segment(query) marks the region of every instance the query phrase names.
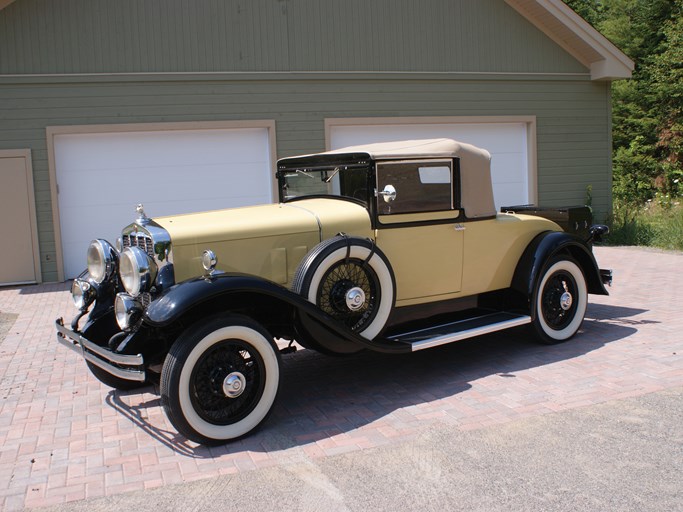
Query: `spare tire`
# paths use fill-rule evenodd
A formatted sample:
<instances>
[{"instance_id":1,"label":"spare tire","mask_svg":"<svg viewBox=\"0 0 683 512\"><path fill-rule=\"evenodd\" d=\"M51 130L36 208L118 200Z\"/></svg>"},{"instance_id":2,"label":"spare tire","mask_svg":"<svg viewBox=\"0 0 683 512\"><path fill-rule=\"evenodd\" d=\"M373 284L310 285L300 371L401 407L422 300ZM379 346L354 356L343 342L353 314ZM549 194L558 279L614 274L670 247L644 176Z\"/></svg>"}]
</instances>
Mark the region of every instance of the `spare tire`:
<instances>
[{"instance_id":1,"label":"spare tire","mask_svg":"<svg viewBox=\"0 0 683 512\"><path fill-rule=\"evenodd\" d=\"M316 245L300 263L293 280L292 289L331 316L365 338L370 340L376 337L384 328L395 303L395 284L393 272L387 258L371 240L340 235Z\"/></svg>"}]
</instances>

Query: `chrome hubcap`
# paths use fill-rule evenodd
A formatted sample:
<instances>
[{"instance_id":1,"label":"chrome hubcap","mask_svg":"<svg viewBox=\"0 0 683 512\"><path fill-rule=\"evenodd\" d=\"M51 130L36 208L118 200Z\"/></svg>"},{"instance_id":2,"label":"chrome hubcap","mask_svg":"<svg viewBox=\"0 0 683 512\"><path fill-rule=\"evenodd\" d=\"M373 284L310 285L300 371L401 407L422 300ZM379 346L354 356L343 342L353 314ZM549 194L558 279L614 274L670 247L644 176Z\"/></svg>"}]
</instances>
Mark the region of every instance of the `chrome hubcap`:
<instances>
[{"instance_id":1,"label":"chrome hubcap","mask_svg":"<svg viewBox=\"0 0 683 512\"><path fill-rule=\"evenodd\" d=\"M223 382L223 392L227 398L236 398L240 396L244 391L246 386L246 380L243 374L239 372L233 372L226 376Z\"/></svg>"},{"instance_id":2,"label":"chrome hubcap","mask_svg":"<svg viewBox=\"0 0 683 512\"><path fill-rule=\"evenodd\" d=\"M571 307L573 302L573 298L571 294L568 292L564 292L560 298L560 304L561 308L565 311L569 310Z\"/></svg>"},{"instance_id":3,"label":"chrome hubcap","mask_svg":"<svg viewBox=\"0 0 683 512\"><path fill-rule=\"evenodd\" d=\"M365 293L360 287L354 287L347 291L345 298L347 307L352 311L355 311L361 308L365 302Z\"/></svg>"}]
</instances>

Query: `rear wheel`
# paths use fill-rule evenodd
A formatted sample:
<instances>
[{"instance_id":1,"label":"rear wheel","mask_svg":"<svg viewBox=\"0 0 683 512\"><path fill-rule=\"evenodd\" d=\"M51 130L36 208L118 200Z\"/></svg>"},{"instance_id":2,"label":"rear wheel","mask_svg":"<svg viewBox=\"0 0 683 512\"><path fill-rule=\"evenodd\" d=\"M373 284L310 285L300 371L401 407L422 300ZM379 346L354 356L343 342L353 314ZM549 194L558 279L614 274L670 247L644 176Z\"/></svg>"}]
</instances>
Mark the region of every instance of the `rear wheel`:
<instances>
[{"instance_id":1,"label":"rear wheel","mask_svg":"<svg viewBox=\"0 0 683 512\"><path fill-rule=\"evenodd\" d=\"M558 256L548 262L534 294L532 316L534 329L540 341L547 344L553 344L565 341L574 336L579 329L583 321L587 305L587 288L585 278L582 271L575 261L567 256Z\"/></svg>"},{"instance_id":2,"label":"rear wheel","mask_svg":"<svg viewBox=\"0 0 683 512\"><path fill-rule=\"evenodd\" d=\"M235 315L217 317L207 322L203 321L191 327L180 336L170 350L163 367L161 379L161 401L167 416L178 432L193 441L205 444L219 444L242 436L252 431L264 421L270 412L279 388L280 374L279 352L270 335L257 323L246 317Z\"/></svg>"}]
</instances>

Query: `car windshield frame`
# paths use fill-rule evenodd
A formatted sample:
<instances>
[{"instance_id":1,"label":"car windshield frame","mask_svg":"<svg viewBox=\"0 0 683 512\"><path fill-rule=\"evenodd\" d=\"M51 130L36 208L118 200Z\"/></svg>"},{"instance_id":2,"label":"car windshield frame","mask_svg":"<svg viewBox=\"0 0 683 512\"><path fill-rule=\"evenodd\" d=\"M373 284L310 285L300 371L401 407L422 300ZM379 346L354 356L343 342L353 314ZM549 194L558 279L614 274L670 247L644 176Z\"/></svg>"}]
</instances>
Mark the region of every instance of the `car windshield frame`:
<instances>
[{"instance_id":1,"label":"car windshield frame","mask_svg":"<svg viewBox=\"0 0 683 512\"><path fill-rule=\"evenodd\" d=\"M372 194L374 190L373 176L371 172L372 164L368 161L342 162L338 160L331 160L327 162L295 162L279 165L277 173L279 200L283 203L310 198L334 198L354 201L369 207Z\"/></svg>"}]
</instances>

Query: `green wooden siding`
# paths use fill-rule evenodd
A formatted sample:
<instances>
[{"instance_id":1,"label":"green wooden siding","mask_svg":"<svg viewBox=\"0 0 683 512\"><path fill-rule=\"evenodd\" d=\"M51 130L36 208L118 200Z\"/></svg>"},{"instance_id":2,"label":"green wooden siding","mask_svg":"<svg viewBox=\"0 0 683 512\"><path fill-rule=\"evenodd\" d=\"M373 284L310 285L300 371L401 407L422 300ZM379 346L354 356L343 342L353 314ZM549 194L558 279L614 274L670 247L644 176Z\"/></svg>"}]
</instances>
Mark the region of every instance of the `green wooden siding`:
<instances>
[{"instance_id":1,"label":"green wooden siding","mask_svg":"<svg viewBox=\"0 0 683 512\"><path fill-rule=\"evenodd\" d=\"M32 148L43 278L47 281L56 280L56 261L45 130L45 126L256 119L276 119L278 157L325 150L324 118L347 117L476 116L532 115L537 117L538 188L540 205L583 204L587 185L592 185L595 210L599 216L608 211L610 174L609 114L609 84L586 81L473 80L359 79L327 80L301 79L241 80L210 80L196 78L192 80L176 81L119 80L111 82L66 81L58 84L21 82L0 84L0 149Z\"/></svg>"},{"instance_id":2,"label":"green wooden siding","mask_svg":"<svg viewBox=\"0 0 683 512\"><path fill-rule=\"evenodd\" d=\"M17 0L0 12L0 74L122 73L139 72L348 71L427 71L585 73L586 69L547 37L501 0L104 0Z\"/></svg>"},{"instance_id":3,"label":"green wooden siding","mask_svg":"<svg viewBox=\"0 0 683 512\"><path fill-rule=\"evenodd\" d=\"M610 198L610 130L609 83L591 83L588 70L501 0L17 0L0 11L0 149L30 148L32 152L43 280L56 280L57 274L46 136L47 126L259 119L275 119L278 157L325 150L324 118L458 116L537 116L538 193L541 205L584 203L586 186L592 184L595 209L600 216L607 211Z\"/></svg>"}]
</instances>

